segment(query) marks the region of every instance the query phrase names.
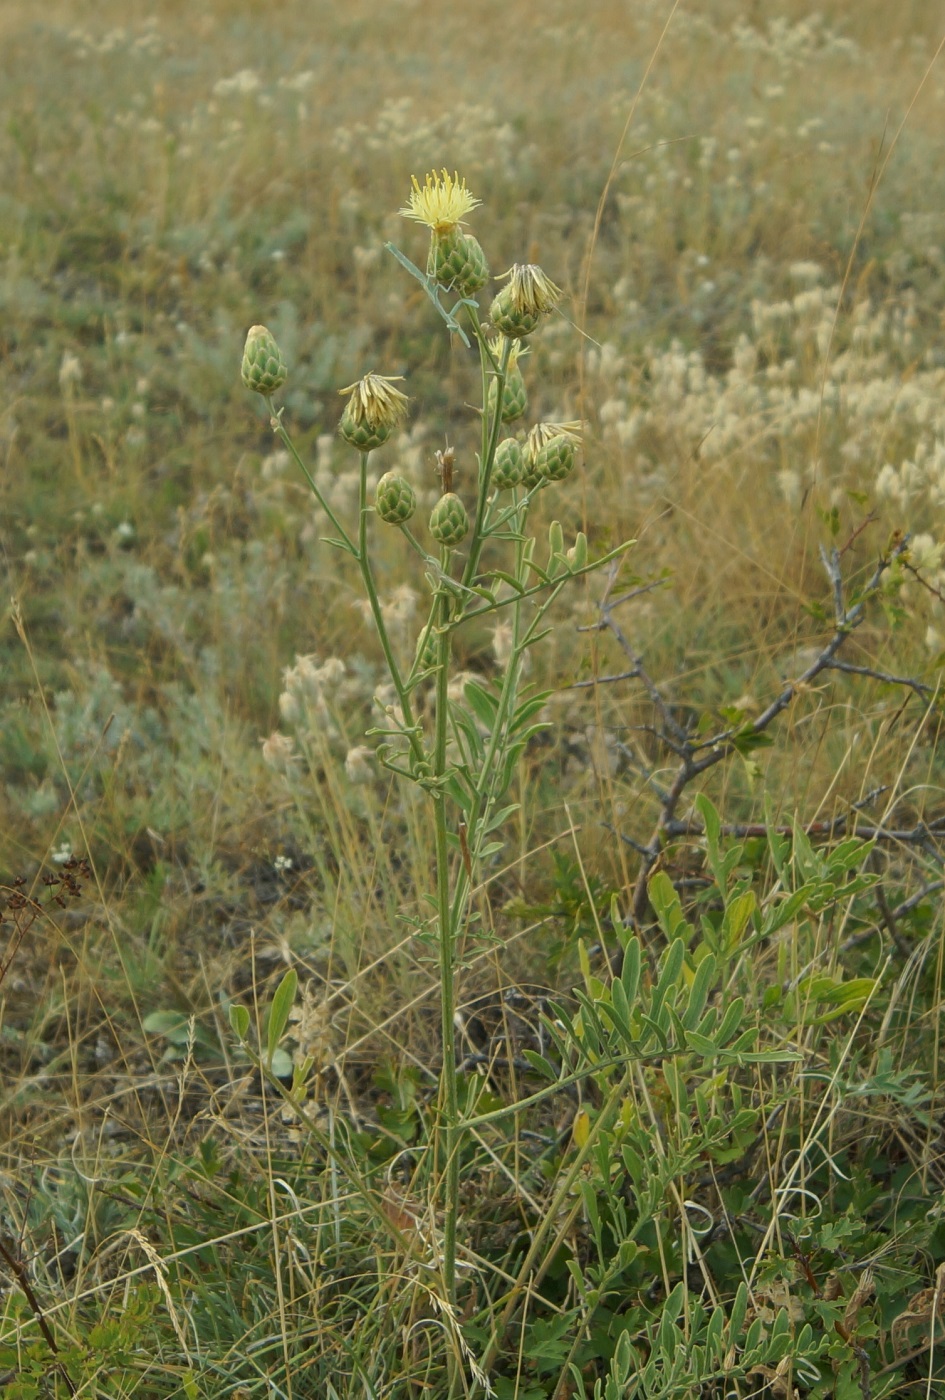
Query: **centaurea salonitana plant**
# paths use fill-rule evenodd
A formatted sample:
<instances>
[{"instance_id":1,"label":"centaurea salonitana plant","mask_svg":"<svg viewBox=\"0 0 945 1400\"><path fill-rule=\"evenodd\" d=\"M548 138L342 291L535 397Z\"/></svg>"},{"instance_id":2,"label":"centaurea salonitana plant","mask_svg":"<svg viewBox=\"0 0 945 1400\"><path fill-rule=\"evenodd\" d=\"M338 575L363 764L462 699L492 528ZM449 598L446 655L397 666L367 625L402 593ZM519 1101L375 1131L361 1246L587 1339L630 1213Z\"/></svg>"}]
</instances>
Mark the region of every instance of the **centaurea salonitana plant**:
<instances>
[{"instance_id":1,"label":"centaurea salonitana plant","mask_svg":"<svg viewBox=\"0 0 945 1400\"><path fill-rule=\"evenodd\" d=\"M593 562L583 533L567 549L559 522L550 526L547 556L539 562L539 542L528 529L529 507L537 492L563 480L574 469L581 424L539 424L524 441L508 435L509 426L526 412L523 339L552 313L562 293L537 265L516 265L491 305L491 327L483 326L475 296L489 279L487 263L478 242L460 226L479 203L459 177L444 170L414 181L403 215L430 228L430 244L425 275L395 248L397 259L422 283L451 331L479 352L482 430L473 487L465 491L452 448L437 454L442 492L428 521L429 548L412 533L417 501L414 488L399 472L384 473L370 505L367 496L368 459L405 419L408 401L392 380L371 372L345 390L340 435L361 454L358 521L352 526L337 519L293 445L270 389L283 361L270 335L255 327L243 380L266 398L273 429L298 463L335 533L329 543L355 558L398 704L390 709L375 758L426 794L435 835L435 890L431 892L436 913L430 932L437 950L443 1054L437 1144L443 1227L442 1268L445 1301L455 1304L460 1170L466 1133L459 1103L455 1014L459 948L468 956L478 942L469 902L488 861L501 848L500 829L516 808L506 800L518 761L540 724L538 716L547 696L523 693L522 678L528 651L545 633L547 616L564 587L622 553L627 546ZM403 533L406 547L418 555L429 586L430 610L408 670L397 660L379 600L371 554L372 516ZM468 683L461 701L450 697L452 639L459 628L495 615L503 624L502 671L495 685ZM432 717L416 704L417 689L434 682ZM501 566L481 566L486 543L505 548ZM439 300L453 293L459 299L450 311Z\"/></svg>"}]
</instances>

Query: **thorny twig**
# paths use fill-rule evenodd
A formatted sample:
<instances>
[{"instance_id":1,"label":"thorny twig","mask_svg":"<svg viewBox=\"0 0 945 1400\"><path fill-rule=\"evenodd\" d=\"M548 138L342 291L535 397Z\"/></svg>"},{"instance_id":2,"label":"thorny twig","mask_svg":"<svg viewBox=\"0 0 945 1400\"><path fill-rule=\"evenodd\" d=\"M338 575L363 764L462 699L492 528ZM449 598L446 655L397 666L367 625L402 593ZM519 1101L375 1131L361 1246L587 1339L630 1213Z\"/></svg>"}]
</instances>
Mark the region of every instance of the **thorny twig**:
<instances>
[{"instance_id":1,"label":"thorny twig","mask_svg":"<svg viewBox=\"0 0 945 1400\"><path fill-rule=\"evenodd\" d=\"M837 654L865 618L867 604L877 594L885 573L908 549L908 537L904 537L879 559L870 577L851 605L845 600L839 549L821 550L833 600L834 630L827 643L797 678L790 681L755 719L716 734L709 739L699 739L678 722L667 699L647 671L642 658L614 616L614 610L623 600L610 598L618 571L612 569L593 630L610 632L631 665L621 678L639 680L657 713L659 740L680 760L674 776L660 796L660 811L655 828L646 843L631 842L642 858L633 897L632 918L637 929L643 924L648 906L648 882L667 838L701 832L700 823L676 818L680 802L690 783L765 732L803 690L825 671L838 670L871 677L882 682L904 686L928 702L937 693L920 681L837 660ZM867 839L893 840L928 848L935 828L945 829L945 820L930 826L923 823L912 830L893 832L878 824L871 827L856 825L857 834ZM817 834L832 835L845 827L848 817L839 817L835 822L812 824ZM765 835L765 826L731 828L734 834Z\"/></svg>"}]
</instances>

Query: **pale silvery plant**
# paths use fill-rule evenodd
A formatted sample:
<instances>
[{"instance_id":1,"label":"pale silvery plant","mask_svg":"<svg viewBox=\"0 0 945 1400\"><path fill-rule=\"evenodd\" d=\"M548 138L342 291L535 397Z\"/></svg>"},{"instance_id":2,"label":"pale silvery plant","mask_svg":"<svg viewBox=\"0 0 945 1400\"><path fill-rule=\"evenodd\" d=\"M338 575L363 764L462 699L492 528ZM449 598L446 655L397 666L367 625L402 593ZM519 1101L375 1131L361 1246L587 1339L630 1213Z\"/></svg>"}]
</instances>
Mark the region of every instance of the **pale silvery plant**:
<instances>
[{"instance_id":1,"label":"pale silvery plant","mask_svg":"<svg viewBox=\"0 0 945 1400\"><path fill-rule=\"evenodd\" d=\"M402 215L431 230L425 274L390 243L387 248L423 286L450 332L478 351L481 371L481 437L475 487L468 504L454 488L455 454L451 448L437 454L442 491L429 517L430 550L412 532L418 501L414 487L397 471L382 474L369 501L368 459L406 419L409 400L393 378L370 372L345 390L339 432L360 455L358 512L352 526L341 520L296 449L272 396L285 384L288 372L281 351L267 328L257 325L248 332L242 364L243 383L265 398L273 430L299 466L335 534L326 542L352 557L359 568L366 600L383 652L395 702L386 706L386 726L367 733L382 740L374 753L380 763L427 794L435 836L435 936L440 980L443 1053L438 1140L443 1187L443 1273L447 1300L455 1302L457 1223L463 1120L459 1105L454 1015L458 949L470 949L470 897L486 861L501 847L496 834L515 809L504 800L547 696L523 693L522 680L528 651L547 631L547 617L558 596L573 581L614 560L629 544L591 562L584 533L567 549L559 522L550 525L547 555L539 562L539 543L528 527L529 508L538 492L566 479L574 470L580 423L538 423L524 436L511 435L510 426L527 412L524 338L538 331L554 311L562 293L538 265L515 265L503 276L484 325L477 299L491 276L483 250L463 224L479 203L459 177L442 170L414 183ZM374 528L400 529L407 548L418 555L430 590L429 612L410 665L399 662L372 568L371 541ZM452 639L460 626L494 615L501 633L500 676L494 688L468 679L459 700L451 670ZM503 567L481 565L485 544L506 546ZM421 706L418 697L433 685L433 706ZM459 296L449 310L440 299Z\"/></svg>"}]
</instances>

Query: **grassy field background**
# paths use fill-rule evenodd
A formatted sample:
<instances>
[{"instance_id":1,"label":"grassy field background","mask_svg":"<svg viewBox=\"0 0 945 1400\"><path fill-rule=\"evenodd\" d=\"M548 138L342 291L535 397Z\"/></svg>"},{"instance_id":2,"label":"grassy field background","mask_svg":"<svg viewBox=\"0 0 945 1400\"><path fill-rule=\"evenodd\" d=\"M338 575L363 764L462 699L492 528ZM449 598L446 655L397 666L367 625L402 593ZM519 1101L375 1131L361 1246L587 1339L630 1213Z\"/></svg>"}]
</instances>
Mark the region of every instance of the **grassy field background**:
<instances>
[{"instance_id":1,"label":"grassy field background","mask_svg":"<svg viewBox=\"0 0 945 1400\"><path fill-rule=\"evenodd\" d=\"M244 332L259 321L273 329L290 365L285 417L337 512L356 510L356 464L336 433L341 389L369 370L406 377L410 422L377 457L436 499L435 449L456 445L460 488L474 480L476 366L382 245L389 239L422 264L424 233L398 216L415 173L456 168L482 202L474 227L496 273L519 261L540 262L566 294L526 360L531 419L585 420L581 467L535 515L586 532L596 553L635 537L629 568L651 588L621 610L622 627L680 720L717 727L755 717L831 635L833 604L819 549L836 545L851 595L897 537L912 536L906 561L843 655L872 674L828 674L797 696L771 731L774 744L719 765L703 784L728 823L861 821L913 835L868 857L882 898L756 948L737 973L756 994L807 969L882 978L866 1020L803 1022L804 1064L768 1090L802 1106L766 1160L787 1161L842 1046L871 1088L865 1118L846 1103L812 1188L830 1221L869 1218L870 1237L818 1238L825 1273L891 1261L874 1320L874 1394L944 1394L931 1297L908 1342L928 1346L910 1372L888 1338L922 1288L941 1288L941 852L931 826L943 811L937 689L945 650L945 164L941 8L931 3L789 4L468 3L458 14L416 3L77 3L0 13L4 114L0 129L0 546L8 619L0 636L0 872L48 904L18 945L0 989L0 1238L20 1269L0 1265L0 1369L16 1395L446 1395L415 1339L416 1299L397 1313L395 1276L338 1271L344 1192L309 1142L249 1074L225 1023L230 998L263 1005L287 964L306 982L304 1041L318 1061L322 1125L343 1121L368 1178L422 1138L425 1092L437 1059L436 974L414 933L433 855L425 813L361 754L382 662L352 571L325 547L310 495L238 377ZM658 809L650 780L673 770L640 678L582 686L629 669L614 638L593 630L603 585L592 581L557 613L532 679L551 691L548 734L527 753L489 902L496 943L463 983L470 1006L519 984L567 992L580 977L578 942L597 946L612 894L625 912ZM380 543L381 586L396 644L411 654L423 618L424 578L395 540ZM502 1398L573 1394L576 1383L547 1331L498 1365ZM681 840L664 862L684 896L701 888L701 845ZM686 1270L665 1256L632 1284L644 1313ZM283 674L305 655L329 665L300 714ZM483 677L497 667L491 631L460 637L460 666ZM861 1371L824 1362L817 1395L864 1395ZM478 1165L476 1221L516 1167L492 1144L496 1182ZM325 1239L273 1220L321 1201L334 1223ZM301 756L287 776L265 764L261 742L281 729ZM71 855L91 861L80 898L52 895ZM781 1236L779 1282L811 1282ZM22 1285L26 1277L52 1322L61 1368ZM611 1353L578 1356L590 1394ZM865 1139L890 1170L874 1180L856 1154ZM765 883L768 856L750 845L744 858Z\"/></svg>"}]
</instances>

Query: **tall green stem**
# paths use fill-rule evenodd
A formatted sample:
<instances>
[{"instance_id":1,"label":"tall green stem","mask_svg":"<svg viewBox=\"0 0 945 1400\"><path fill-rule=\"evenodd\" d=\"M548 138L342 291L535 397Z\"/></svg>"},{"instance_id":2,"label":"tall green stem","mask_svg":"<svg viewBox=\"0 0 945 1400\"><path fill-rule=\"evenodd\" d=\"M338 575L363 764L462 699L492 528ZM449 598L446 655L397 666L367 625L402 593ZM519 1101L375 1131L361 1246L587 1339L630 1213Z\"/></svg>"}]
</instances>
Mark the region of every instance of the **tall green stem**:
<instances>
[{"instance_id":1,"label":"tall green stem","mask_svg":"<svg viewBox=\"0 0 945 1400\"><path fill-rule=\"evenodd\" d=\"M380 604L370 564L367 546L367 465L369 453L363 451L360 456L359 501L359 524L357 558L362 579L387 665L401 708L404 724L408 730L410 746L415 760L422 763L425 759L422 743L418 734L409 695L403 681L390 641Z\"/></svg>"},{"instance_id":2,"label":"tall green stem","mask_svg":"<svg viewBox=\"0 0 945 1400\"><path fill-rule=\"evenodd\" d=\"M450 895L450 866L446 810L446 795L442 784L447 765L449 659L451 642L448 627L450 599L442 592L438 599L437 665L434 752L434 807L443 1066L441 1087L445 1181L444 1199L444 1277L448 1301L456 1303L456 1246L459 1197L459 1115L455 1039L455 956L456 934ZM447 569L449 551L444 549L443 569Z\"/></svg>"},{"instance_id":3,"label":"tall green stem","mask_svg":"<svg viewBox=\"0 0 945 1400\"><path fill-rule=\"evenodd\" d=\"M475 334L479 345L482 377L483 413L482 441L476 512L472 539L462 581L468 587L475 578L485 537L485 518L493 464L502 424L502 405L507 372L512 346L508 339L504 344L496 373L492 368L495 360L483 334L476 312L471 309L470 314ZM495 415L489 418L489 386L491 373L495 373L496 395Z\"/></svg>"},{"instance_id":4,"label":"tall green stem","mask_svg":"<svg viewBox=\"0 0 945 1400\"><path fill-rule=\"evenodd\" d=\"M328 517L348 551L354 554L354 546L346 531L333 512L298 452L289 434L282 423L281 412L276 411L271 398L266 398L266 402L269 409L274 430L302 472L320 506Z\"/></svg>"}]
</instances>

